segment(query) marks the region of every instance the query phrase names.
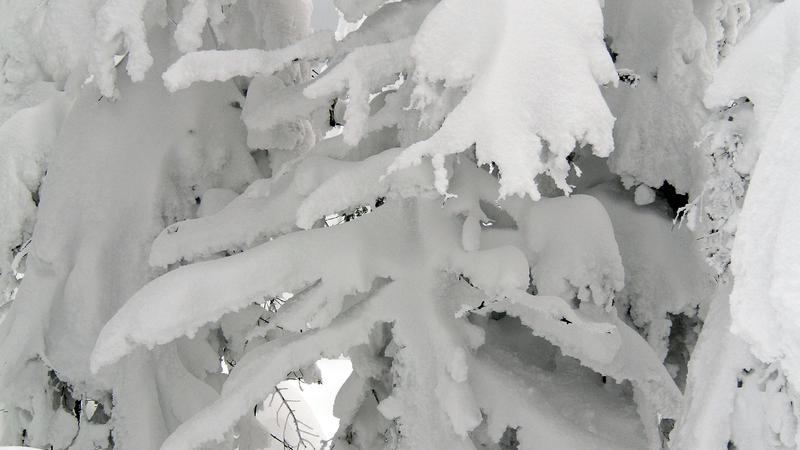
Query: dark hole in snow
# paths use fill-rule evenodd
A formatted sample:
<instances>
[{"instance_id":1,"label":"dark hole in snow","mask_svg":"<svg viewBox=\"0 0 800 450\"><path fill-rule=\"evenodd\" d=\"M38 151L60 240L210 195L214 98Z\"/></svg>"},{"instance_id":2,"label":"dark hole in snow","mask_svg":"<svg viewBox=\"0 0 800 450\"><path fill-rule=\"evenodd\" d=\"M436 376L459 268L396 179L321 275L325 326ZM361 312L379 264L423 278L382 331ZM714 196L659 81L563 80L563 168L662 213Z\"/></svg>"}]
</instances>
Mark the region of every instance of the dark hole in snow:
<instances>
[{"instance_id":1,"label":"dark hole in snow","mask_svg":"<svg viewBox=\"0 0 800 450\"><path fill-rule=\"evenodd\" d=\"M568 324L572 324L572 321L569 320L564 317L563 316L560 320L560 321L565 323Z\"/></svg>"},{"instance_id":2,"label":"dark hole in snow","mask_svg":"<svg viewBox=\"0 0 800 450\"><path fill-rule=\"evenodd\" d=\"M507 315L505 311L491 311L490 316L491 320L500 320L506 317Z\"/></svg>"},{"instance_id":3,"label":"dark hole in snow","mask_svg":"<svg viewBox=\"0 0 800 450\"><path fill-rule=\"evenodd\" d=\"M621 69L617 71L619 80L621 82L635 88L638 84L640 79L639 75L632 71L627 69Z\"/></svg>"},{"instance_id":4,"label":"dark hole in snow","mask_svg":"<svg viewBox=\"0 0 800 450\"><path fill-rule=\"evenodd\" d=\"M682 193L678 193L672 184L665 182L660 188L656 189L658 194L662 199L664 199L671 210L673 216L676 215L679 210L687 205L689 198L688 194Z\"/></svg>"},{"instance_id":5,"label":"dark hole in snow","mask_svg":"<svg viewBox=\"0 0 800 450\"><path fill-rule=\"evenodd\" d=\"M677 314L668 313L668 318L670 322L670 333L668 339L668 351L665 361L665 365L669 368L673 378L679 388L683 390L685 386L688 369L688 364L691 353L696 343L700 327L700 320L695 316L685 314L681 313Z\"/></svg>"},{"instance_id":6,"label":"dark hole in snow","mask_svg":"<svg viewBox=\"0 0 800 450\"><path fill-rule=\"evenodd\" d=\"M660 420L659 425L659 429L661 434L662 444L662 448L668 448L669 436L675 425L674 419L666 418Z\"/></svg>"},{"instance_id":7,"label":"dark hole in snow","mask_svg":"<svg viewBox=\"0 0 800 450\"><path fill-rule=\"evenodd\" d=\"M331 103L329 109L329 126L331 127L335 127L342 124L337 122L336 117L336 107L338 100L338 98L334 98Z\"/></svg>"},{"instance_id":8,"label":"dark hole in snow","mask_svg":"<svg viewBox=\"0 0 800 450\"><path fill-rule=\"evenodd\" d=\"M501 449L506 450L514 449L518 449L520 443L517 438L517 429L515 428L507 427L502 436L498 444Z\"/></svg>"},{"instance_id":9,"label":"dark hole in snow","mask_svg":"<svg viewBox=\"0 0 800 450\"><path fill-rule=\"evenodd\" d=\"M236 109L242 110L242 107L239 101L234 101L230 103L230 106Z\"/></svg>"},{"instance_id":10,"label":"dark hole in snow","mask_svg":"<svg viewBox=\"0 0 800 450\"><path fill-rule=\"evenodd\" d=\"M604 38L604 42L608 52L612 60L612 62L616 63L619 54L613 50L612 43L613 43L613 39L610 35L605 35Z\"/></svg>"}]
</instances>

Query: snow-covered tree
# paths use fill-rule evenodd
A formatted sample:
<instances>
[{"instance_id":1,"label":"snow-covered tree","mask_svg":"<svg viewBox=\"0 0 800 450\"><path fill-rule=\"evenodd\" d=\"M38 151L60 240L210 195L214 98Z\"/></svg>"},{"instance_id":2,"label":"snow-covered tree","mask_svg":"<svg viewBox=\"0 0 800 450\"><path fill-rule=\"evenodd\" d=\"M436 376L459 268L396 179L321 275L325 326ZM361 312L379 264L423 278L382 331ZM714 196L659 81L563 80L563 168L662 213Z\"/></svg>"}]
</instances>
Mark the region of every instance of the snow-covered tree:
<instances>
[{"instance_id":1,"label":"snow-covered tree","mask_svg":"<svg viewBox=\"0 0 800 450\"><path fill-rule=\"evenodd\" d=\"M337 32L311 29L309 0L53 0L41 4L0 0L0 204L5 213L0 228L0 443L56 448L189 449L198 448L491 449L797 448L798 318L797 208L789 184L800 165L793 151L800 75L800 6L763 0L494 0L334 0L341 19ZM341 425L331 441L322 442L307 408L294 405L286 379L318 380L314 362L345 355L354 370L339 392L333 410Z\"/></svg>"}]
</instances>

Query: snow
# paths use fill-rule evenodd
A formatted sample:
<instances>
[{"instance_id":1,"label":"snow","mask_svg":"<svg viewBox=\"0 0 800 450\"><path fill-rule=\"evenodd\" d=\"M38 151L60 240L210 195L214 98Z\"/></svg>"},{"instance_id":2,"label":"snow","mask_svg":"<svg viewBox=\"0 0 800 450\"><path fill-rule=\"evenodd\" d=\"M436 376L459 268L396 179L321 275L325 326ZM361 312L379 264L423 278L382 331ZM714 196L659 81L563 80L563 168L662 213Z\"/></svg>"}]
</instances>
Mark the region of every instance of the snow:
<instances>
[{"instance_id":1,"label":"snow","mask_svg":"<svg viewBox=\"0 0 800 450\"><path fill-rule=\"evenodd\" d=\"M655 199L655 191L647 185L642 184L636 187L634 195L634 201L636 204L641 206L651 204Z\"/></svg>"},{"instance_id":2,"label":"snow","mask_svg":"<svg viewBox=\"0 0 800 450\"><path fill-rule=\"evenodd\" d=\"M689 0L678 0L667 4L656 0L629 2L621 0L607 0L604 7L605 31L610 48L616 55L616 67L639 76L635 87L620 83L619 87L604 89L604 95L616 119L614 134L615 150L610 157L609 164L614 172L628 179L632 185L642 183L657 189L666 181L680 192L689 192L698 187L694 183L703 176L703 163L694 147L698 134L708 115L701 101L704 90L710 81L717 50L718 28L722 28L713 12L709 12L707 18L703 17L707 9L719 8L718 14L727 10L735 14L735 2L705 2L700 6Z\"/></svg>"},{"instance_id":3,"label":"snow","mask_svg":"<svg viewBox=\"0 0 800 450\"><path fill-rule=\"evenodd\" d=\"M526 243L533 277L541 294L571 298L575 296L582 301L591 301L602 306L610 305L613 293L623 288L624 272L610 219L601 204L590 196L576 195L569 198L543 199L534 203L528 203L519 213L509 212L517 221Z\"/></svg>"},{"instance_id":4,"label":"snow","mask_svg":"<svg viewBox=\"0 0 800 450\"><path fill-rule=\"evenodd\" d=\"M388 245L393 241L384 242L380 234L372 231L372 242L361 235L362 252L348 251L353 236L371 229L372 222L376 221L396 229L396 210L389 211L385 208L366 217L357 224L321 230L311 230L302 235L295 233L264 243L245 252L222 259L197 263L171 272L155 280L129 300L109 322L100 336L92 358L92 368L97 370L120 359L137 344L150 347L168 342L182 335L193 335L201 326L225 313L244 307L256 298L300 290L322 279L329 295L351 293L368 290L374 277L386 274L387 268L373 262L368 265L366 249ZM179 313L189 304L193 305L194 314ZM260 268L264 266L275 267L267 277ZM334 265L327 264L328 259L346 257ZM164 292L171 292L169 302L163 302ZM305 246L305 251L297 251L297 245ZM159 311L157 320L152 319L155 310ZM398 229L396 239L405 234Z\"/></svg>"},{"instance_id":5,"label":"snow","mask_svg":"<svg viewBox=\"0 0 800 450\"><path fill-rule=\"evenodd\" d=\"M3 389L13 388L25 360L46 373L48 366L75 389L74 395L96 395L113 384L117 441L132 448L153 448L166 436L167 430L159 403L182 421L191 411L178 412L177 408L189 408L206 397L193 390L200 385L184 383L184 390L172 397L164 385L158 387L157 369L171 373L165 359L154 360L163 349L153 354L136 353L117 369L99 377L89 372L89 357L103 323L151 276L146 262L149 244L164 224L164 217L192 215L195 201L191 186L202 189L218 183L227 188L241 187L254 173L239 165L229 165L236 174L228 177L231 185L222 184L221 168L235 159L234 153L247 151L236 131L239 126L234 109L227 106L238 93L230 84L200 93L187 91L179 96L167 95L155 73L139 84L120 76L119 90L132 95L124 102L97 101L101 94L92 86L84 88L64 121L44 180L25 280L0 329L0 351L5 356L0 371ZM42 421L27 429L34 442L46 443L49 425L40 404L28 410ZM162 47L154 47L160 67L169 52ZM63 426L52 431L62 434ZM40 134L47 139L46 129ZM197 127L203 123L215 125Z\"/></svg>"},{"instance_id":6,"label":"snow","mask_svg":"<svg viewBox=\"0 0 800 450\"><path fill-rule=\"evenodd\" d=\"M604 183L593 187L587 192L602 203L610 218L625 270L624 287L617 295L615 301L619 310L630 306L633 324L646 330L647 340L662 358L666 356L671 323L666 314L704 315L713 292L713 274L701 256L695 238L689 230L674 223L658 204L639 207L618 184Z\"/></svg>"},{"instance_id":7,"label":"snow","mask_svg":"<svg viewBox=\"0 0 800 450\"><path fill-rule=\"evenodd\" d=\"M800 9L794 4L779 4L772 9L720 66L719 74L704 100L711 106L722 106L732 99L746 96L753 101L757 133L746 158L753 166L750 186L738 220L737 233L732 254L732 270L735 280L731 295L732 329L749 343L755 355L765 362L779 361L791 385L800 384L800 361L796 352L800 331L792 318L797 309L794 299L800 278L800 269L795 258L800 246L795 230L800 226L800 213L788 190L795 170L800 169L800 160L793 149L797 128L794 112L800 104L800 55L789 42L798 37L795 23L800 17ZM785 51L764 53L761 49L765 41ZM745 57L749 69L742 72Z\"/></svg>"},{"instance_id":8,"label":"snow","mask_svg":"<svg viewBox=\"0 0 800 450\"><path fill-rule=\"evenodd\" d=\"M328 31L319 31L302 40L282 48L266 51L257 49L235 50L206 50L189 53L181 57L168 68L162 76L165 85L171 93L188 87L198 81L224 81L239 76L270 75L289 66L295 59L316 59L330 53L333 39L333 35Z\"/></svg>"},{"instance_id":9,"label":"snow","mask_svg":"<svg viewBox=\"0 0 800 450\"><path fill-rule=\"evenodd\" d=\"M671 438L676 448L695 448L699 450L723 448L727 445L732 430L731 417L734 407L736 381L742 369L750 365L750 357L747 352L745 342L729 332L730 321L729 298L730 286L723 285L715 294L701 336L693 353L690 365L690 375L686 386L687 406Z\"/></svg>"},{"instance_id":10,"label":"snow","mask_svg":"<svg viewBox=\"0 0 800 450\"><path fill-rule=\"evenodd\" d=\"M792 196L800 89L800 55L796 47L800 5L766 0L640 0L506 0L474 4L461 0L330 0L339 12L337 31L311 31L313 0L66 0L38 5L0 0L0 211L0 288L0 442L42 447L139 449L237 448L243 450L310 446L348 449L653 448L795 448L800 440L796 395L800 372L797 293L800 211Z\"/></svg>"},{"instance_id":11,"label":"snow","mask_svg":"<svg viewBox=\"0 0 800 450\"><path fill-rule=\"evenodd\" d=\"M153 63L153 59L146 38L146 26L144 22L144 15L148 0L109 0L100 7L95 18L96 24L96 35L91 62L91 72L102 95L109 97L115 97L116 70L114 56L118 54L119 38L124 42L126 54L126 66L128 74L134 82L144 80L144 76Z\"/></svg>"},{"instance_id":12,"label":"snow","mask_svg":"<svg viewBox=\"0 0 800 450\"><path fill-rule=\"evenodd\" d=\"M304 384L302 390L302 396L311 407L316 417L320 422L321 439L325 440L333 438L338 428L340 419L334 413L335 397L352 372L352 365L349 360L342 358L337 359L321 359L315 363L321 372L322 380L321 384Z\"/></svg>"},{"instance_id":13,"label":"snow","mask_svg":"<svg viewBox=\"0 0 800 450\"><path fill-rule=\"evenodd\" d=\"M475 143L478 164L495 162L501 170L500 196L528 195L535 200L541 198L534 179L537 174L547 173L565 193L572 191L565 180L569 167L566 157L577 144L590 144L597 155L607 156L613 148L611 133L614 120L600 93L597 84L616 83L617 75L602 42L602 18L598 3L593 0L561 2L547 1L534 3L510 1L479 7L463 4L463 0L443 0L427 17L415 39L411 51L416 64L415 77L420 83L443 81L447 87L469 87L469 92L444 121L441 128L429 139L409 146L389 171L419 164L423 156L431 156L437 173L437 188L443 195L446 191L445 170L436 158L462 152Z\"/></svg>"},{"instance_id":14,"label":"snow","mask_svg":"<svg viewBox=\"0 0 800 450\"><path fill-rule=\"evenodd\" d=\"M36 208L33 196L38 194L39 187L46 168L46 161L53 148L61 124L69 106L69 102L63 94L57 94L37 105L21 109L0 125L0 166L4 172L0 192L0 208L4 213L0 229L0 250L2 254L0 261L0 273L2 277L0 284L0 291L6 293L14 285L12 265L13 258L12 249L20 246L30 237L35 220Z\"/></svg>"},{"instance_id":15,"label":"snow","mask_svg":"<svg viewBox=\"0 0 800 450\"><path fill-rule=\"evenodd\" d=\"M343 118L346 124L343 135L344 142L351 147L357 145L363 136L367 118L370 112L369 103L371 92L395 81L398 73L407 69L412 65L407 51L411 42L409 38L388 43L357 48L347 55L342 62L304 89L304 95L311 98L330 97L347 88L349 102Z\"/></svg>"}]
</instances>

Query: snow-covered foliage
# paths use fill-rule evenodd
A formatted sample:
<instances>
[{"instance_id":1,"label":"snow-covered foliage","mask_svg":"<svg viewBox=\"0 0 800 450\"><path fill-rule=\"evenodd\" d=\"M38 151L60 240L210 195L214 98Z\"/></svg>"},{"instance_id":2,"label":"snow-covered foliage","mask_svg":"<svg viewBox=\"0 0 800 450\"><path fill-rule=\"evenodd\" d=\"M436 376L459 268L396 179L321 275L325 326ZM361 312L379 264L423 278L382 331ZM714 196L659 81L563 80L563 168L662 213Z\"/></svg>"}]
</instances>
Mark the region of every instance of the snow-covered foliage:
<instances>
[{"instance_id":1,"label":"snow-covered foliage","mask_svg":"<svg viewBox=\"0 0 800 450\"><path fill-rule=\"evenodd\" d=\"M310 0L59 0L39 4L0 0L0 118L0 444L53 448L192 449L196 448L489 449L798 448L796 392L800 385L797 241L800 212L790 190L791 175L800 169L794 146L800 97L800 5L762 0L498 0L492 3L457 0L334 0L341 17L337 32L310 29ZM335 397L339 430L326 442L310 406L298 402L303 383L320 382L316 361L347 356L354 370Z\"/></svg>"}]
</instances>

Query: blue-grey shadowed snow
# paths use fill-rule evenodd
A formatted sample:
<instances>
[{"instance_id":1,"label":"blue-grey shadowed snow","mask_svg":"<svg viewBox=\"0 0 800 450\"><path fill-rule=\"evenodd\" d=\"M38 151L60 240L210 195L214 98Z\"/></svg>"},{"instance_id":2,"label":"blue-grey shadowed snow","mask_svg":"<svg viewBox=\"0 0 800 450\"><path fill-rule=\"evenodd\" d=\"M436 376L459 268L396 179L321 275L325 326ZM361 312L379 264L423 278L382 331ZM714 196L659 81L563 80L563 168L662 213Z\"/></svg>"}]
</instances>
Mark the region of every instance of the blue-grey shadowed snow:
<instances>
[{"instance_id":1,"label":"blue-grey shadowed snow","mask_svg":"<svg viewBox=\"0 0 800 450\"><path fill-rule=\"evenodd\" d=\"M313 0L313 7L314 7L311 19L311 26L316 30L336 30L338 21L338 13L334 5L332 0Z\"/></svg>"}]
</instances>

